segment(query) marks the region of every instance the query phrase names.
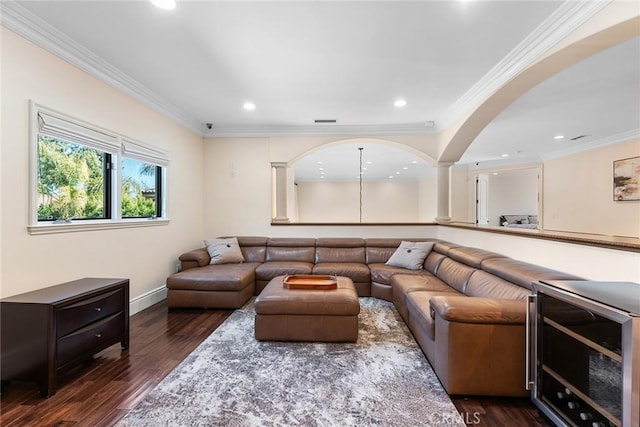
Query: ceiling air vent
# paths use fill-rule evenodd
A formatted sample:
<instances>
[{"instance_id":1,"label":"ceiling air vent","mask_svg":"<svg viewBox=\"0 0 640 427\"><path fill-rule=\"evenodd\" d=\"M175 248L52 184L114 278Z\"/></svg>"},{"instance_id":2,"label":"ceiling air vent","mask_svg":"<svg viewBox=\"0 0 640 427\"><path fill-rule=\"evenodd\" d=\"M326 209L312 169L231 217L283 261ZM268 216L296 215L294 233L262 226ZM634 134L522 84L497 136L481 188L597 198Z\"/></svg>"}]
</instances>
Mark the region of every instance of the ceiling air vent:
<instances>
[{"instance_id":1,"label":"ceiling air vent","mask_svg":"<svg viewBox=\"0 0 640 427\"><path fill-rule=\"evenodd\" d=\"M335 119L315 119L314 122L318 124L332 123L336 123L338 121Z\"/></svg>"},{"instance_id":2,"label":"ceiling air vent","mask_svg":"<svg viewBox=\"0 0 640 427\"><path fill-rule=\"evenodd\" d=\"M579 135L575 137L569 139L572 141L575 141L589 136L591 135L583 134L583 135Z\"/></svg>"}]
</instances>

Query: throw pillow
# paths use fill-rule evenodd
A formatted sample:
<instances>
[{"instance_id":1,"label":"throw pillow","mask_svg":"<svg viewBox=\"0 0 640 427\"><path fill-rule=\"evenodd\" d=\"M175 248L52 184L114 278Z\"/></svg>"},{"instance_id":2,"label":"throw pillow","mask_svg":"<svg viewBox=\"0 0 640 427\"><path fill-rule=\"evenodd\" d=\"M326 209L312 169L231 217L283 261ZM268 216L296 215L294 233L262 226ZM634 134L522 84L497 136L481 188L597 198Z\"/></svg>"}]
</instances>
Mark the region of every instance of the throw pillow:
<instances>
[{"instance_id":1,"label":"throw pillow","mask_svg":"<svg viewBox=\"0 0 640 427\"><path fill-rule=\"evenodd\" d=\"M240 263L244 262L244 258L241 251L236 237L231 238L227 238L209 239L204 241L211 259L209 264L217 264Z\"/></svg>"},{"instance_id":2,"label":"throw pillow","mask_svg":"<svg viewBox=\"0 0 640 427\"><path fill-rule=\"evenodd\" d=\"M400 267L413 270L422 269L424 261L427 256L434 246L434 242L418 242L402 241L400 245L385 264L391 266Z\"/></svg>"}]
</instances>

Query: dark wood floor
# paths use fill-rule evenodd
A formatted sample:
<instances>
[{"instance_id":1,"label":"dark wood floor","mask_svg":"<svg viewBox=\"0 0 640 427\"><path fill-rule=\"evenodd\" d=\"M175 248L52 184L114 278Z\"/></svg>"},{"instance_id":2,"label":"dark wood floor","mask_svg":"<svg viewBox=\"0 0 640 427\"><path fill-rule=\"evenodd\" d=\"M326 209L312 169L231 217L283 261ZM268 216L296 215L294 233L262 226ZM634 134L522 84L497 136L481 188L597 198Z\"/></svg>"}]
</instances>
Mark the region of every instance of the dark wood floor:
<instances>
[{"instance_id":1,"label":"dark wood floor","mask_svg":"<svg viewBox=\"0 0 640 427\"><path fill-rule=\"evenodd\" d=\"M160 303L131 317L131 344L128 351L121 352L118 344L96 355L93 360L61 376L57 393L48 400L40 397L35 383L13 382L3 391L0 401L0 425L4 427L29 426L111 426L121 418L172 370L198 345L228 317L231 311L223 310L190 310L168 311L165 303ZM488 426L549 426L527 399L497 399L456 397L452 400L469 425Z\"/></svg>"}]
</instances>

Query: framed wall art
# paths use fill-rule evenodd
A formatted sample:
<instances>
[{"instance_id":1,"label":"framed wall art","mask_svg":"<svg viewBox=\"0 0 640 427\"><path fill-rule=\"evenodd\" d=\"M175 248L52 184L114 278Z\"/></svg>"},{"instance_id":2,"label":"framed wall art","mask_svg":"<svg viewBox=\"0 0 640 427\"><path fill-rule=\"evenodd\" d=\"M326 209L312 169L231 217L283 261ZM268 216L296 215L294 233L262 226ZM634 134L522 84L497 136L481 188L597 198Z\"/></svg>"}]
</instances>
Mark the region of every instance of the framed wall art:
<instances>
[{"instance_id":1,"label":"framed wall art","mask_svg":"<svg viewBox=\"0 0 640 427\"><path fill-rule=\"evenodd\" d=\"M613 161L613 181L614 185L613 192L613 197L614 201L627 201L640 200L640 156L636 157Z\"/></svg>"}]
</instances>

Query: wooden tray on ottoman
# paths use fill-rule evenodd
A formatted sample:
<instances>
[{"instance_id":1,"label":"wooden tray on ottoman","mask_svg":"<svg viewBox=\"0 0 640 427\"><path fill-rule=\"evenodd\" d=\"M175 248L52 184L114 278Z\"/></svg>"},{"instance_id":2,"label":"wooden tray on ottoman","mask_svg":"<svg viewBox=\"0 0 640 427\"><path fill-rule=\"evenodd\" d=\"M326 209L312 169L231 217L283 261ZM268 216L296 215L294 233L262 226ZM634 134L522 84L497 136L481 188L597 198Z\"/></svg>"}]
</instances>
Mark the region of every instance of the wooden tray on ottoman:
<instances>
[{"instance_id":1,"label":"wooden tray on ottoman","mask_svg":"<svg viewBox=\"0 0 640 427\"><path fill-rule=\"evenodd\" d=\"M328 275L286 275L283 280L283 287L289 289L323 290L332 290L337 289L337 280L336 276Z\"/></svg>"}]
</instances>

